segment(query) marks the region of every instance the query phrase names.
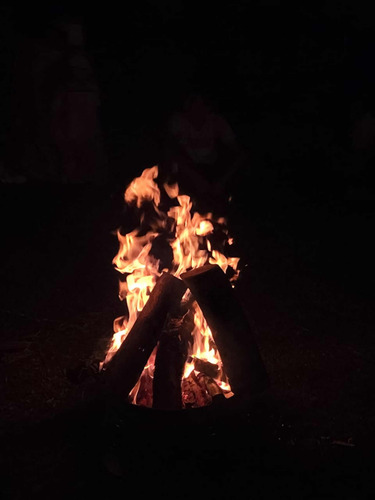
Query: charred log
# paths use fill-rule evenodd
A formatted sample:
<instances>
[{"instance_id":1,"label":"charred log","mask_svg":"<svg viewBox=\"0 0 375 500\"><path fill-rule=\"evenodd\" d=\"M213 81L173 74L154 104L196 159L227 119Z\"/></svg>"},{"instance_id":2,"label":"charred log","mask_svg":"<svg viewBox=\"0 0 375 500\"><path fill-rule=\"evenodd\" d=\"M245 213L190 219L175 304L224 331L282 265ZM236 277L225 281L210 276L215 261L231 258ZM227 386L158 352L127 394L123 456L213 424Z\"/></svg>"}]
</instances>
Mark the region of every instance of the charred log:
<instances>
[{"instance_id":1,"label":"charred log","mask_svg":"<svg viewBox=\"0 0 375 500\"><path fill-rule=\"evenodd\" d=\"M183 399L183 403L185 408L194 408L206 406L212 402L212 398L204 385L200 383L198 378L193 371L188 377L184 379L182 383Z\"/></svg>"},{"instance_id":2,"label":"charred log","mask_svg":"<svg viewBox=\"0 0 375 500\"><path fill-rule=\"evenodd\" d=\"M126 338L106 368L108 385L111 393L121 397L126 398L139 379L144 367L159 339L168 313L173 305L179 304L183 295L186 290L186 286L182 281L167 273L163 273L160 277L151 293L147 302Z\"/></svg>"},{"instance_id":3,"label":"charred log","mask_svg":"<svg viewBox=\"0 0 375 500\"><path fill-rule=\"evenodd\" d=\"M201 359L193 357L191 357L188 361L194 363L194 367L196 371L200 372L212 378L217 378L219 374L220 370L219 366L212 363L206 360Z\"/></svg>"},{"instance_id":4,"label":"charred log","mask_svg":"<svg viewBox=\"0 0 375 500\"><path fill-rule=\"evenodd\" d=\"M206 265L198 269L183 274L182 279L190 289L198 303L211 329L214 339L223 361L224 369L228 376L232 391L239 397L248 398L264 390L268 382L268 377L253 334L245 314L237 299L230 283L221 268L215 265Z\"/></svg>"},{"instance_id":5,"label":"charred log","mask_svg":"<svg viewBox=\"0 0 375 500\"><path fill-rule=\"evenodd\" d=\"M158 346L156 358L153 385L153 407L157 409L168 410L182 409L182 397L181 382L188 351L188 346L193 326L189 315L183 303L177 309L169 314L161 337Z\"/></svg>"},{"instance_id":6,"label":"charred log","mask_svg":"<svg viewBox=\"0 0 375 500\"><path fill-rule=\"evenodd\" d=\"M198 374L197 379L199 384L203 389L207 391L211 398L214 398L215 396L223 394L222 390L214 380L210 377L202 373Z\"/></svg>"}]
</instances>

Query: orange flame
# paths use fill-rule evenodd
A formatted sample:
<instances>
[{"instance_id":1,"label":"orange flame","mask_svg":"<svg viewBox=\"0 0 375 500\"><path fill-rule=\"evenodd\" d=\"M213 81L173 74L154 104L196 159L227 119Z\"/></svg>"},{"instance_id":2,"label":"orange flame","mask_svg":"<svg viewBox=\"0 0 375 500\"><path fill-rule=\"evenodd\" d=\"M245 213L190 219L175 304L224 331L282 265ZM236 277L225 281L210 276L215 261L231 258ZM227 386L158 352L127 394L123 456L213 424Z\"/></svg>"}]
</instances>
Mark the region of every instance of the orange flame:
<instances>
[{"instance_id":1,"label":"orange flame","mask_svg":"<svg viewBox=\"0 0 375 500\"><path fill-rule=\"evenodd\" d=\"M114 335L103 365L107 364L128 334L145 304L161 272L159 268L159 261L150 253L154 239L160 234L156 229L144 235L139 235L137 229L123 236L118 230L119 251L113 260L116 269L127 277L125 282L119 282L119 298L126 301L128 315L118 318L114 322ZM230 265L234 272L231 281L235 281L240 273L237 269L239 258L228 258L218 251L212 248L208 236L214 232L214 222L224 224L224 219L214 220L211 214L201 215L197 213L191 214L192 203L188 195L180 195L178 185L163 185L168 197L177 199L179 205L170 208L167 215L173 220L174 234L169 243L173 252L173 263L170 272L177 277L189 270L195 269L209 262L220 266L225 273ZM186 363L183 378L183 382L195 372L194 359L204 360L218 366L219 376L214 381L225 395L231 395L229 383L224 374L221 358L213 339L211 331L197 303L193 301L194 315L193 343L189 349L189 362ZM163 230L165 223L165 214L160 213L158 207L161 199L159 188L155 181L158 175L158 166L144 170L140 177L133 180L125 191L125 202L135 204L139 208L146 202L152 202L156 213L161 215L159 229ZM138 382L130 394L132 403L150 405L151 400L143 397L140 390L141 386L151 387L153 376L156 352L155 348ZM234 242L230 237L230 244Z\"/></svg>"},{"instance_id":2,"label":"orange flame","mask_svg":"<svg viewBox=\"0 0 375 500\"><path fill-rule=\"evenodd\" d=\"M130 204L135 200L139 208L145 200L154 202L157 207L160 202L160 191L157 185L154 180L158 175L158 167L154 165L154 167L146 169L142 172L141 176L133 180L126 190L125 195L125 201Z\"/></svg>"}]
</instances>

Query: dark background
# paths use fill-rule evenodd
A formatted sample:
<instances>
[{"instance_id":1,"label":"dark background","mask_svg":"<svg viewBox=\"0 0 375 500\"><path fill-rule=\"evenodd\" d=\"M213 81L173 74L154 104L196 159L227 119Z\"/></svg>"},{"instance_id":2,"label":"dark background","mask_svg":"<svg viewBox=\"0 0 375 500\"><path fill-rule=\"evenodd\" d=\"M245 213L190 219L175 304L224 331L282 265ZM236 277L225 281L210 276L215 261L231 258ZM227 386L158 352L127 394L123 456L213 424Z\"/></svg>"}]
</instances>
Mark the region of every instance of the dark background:
<instances>
[{"instance_id":1,"label":"dark background","mask_svg":"<svg viewBox=\"0 0 375 500\"><path fill-rule=\"evenodd\" d=\"M372 268L371 208L374 197L374 154L371 150L365 162L362 153L353 147L351 135L359 117L353 110L362 102L362 113L373 113L375 73L373 62L374 38L373 9L361 3L329 2L292 8L276 1L252 2L239 1L232 5L196 5L185 1L166 2L144 1L121 8L115 3L85 7L73 2L4 6L2 17L2 109L0 126L3 161L7 167L7 145L12 124L12 101L15 63L21 42L45 36L48 27L65 20L76 19L84 25L87 51L93 63L101 97L100 115L106 155L108 189L120 200L123 187L143 169L160 162L167 118L180 107L183 94L190 89L201 89L210 96L216 107L228 120L249 155L249 161L238 177L233 189L238 209L252 203L257 213L266 214L270 206L289 207L285 222L298 238L311 237L324 258L318 264L341 278L343 265L360 287ZM311 201L321 206L320 212L296 208L292 205ZM353 220L344 220L342 212L352 214ZM22 139L16 148L23 149Z\"/></svg>"},{"instance_id":2,"label":"dark background","mask_svg":"<svg viewBox=\"0 0 375 500\"><path fill-rule=\"evenodd\" d=\"M1 5L1 72L0 159L6 164L9 131L11 126L14 66L21 41L41 37L50 22L76 16L83 24L87 35L86 48L93 62L101 94L101 121L108 164L107 182L99 186L70 186L38 179L19 184L1 183L2 250L0 278L1 304L0 377L2 390L1 411L1 484L6 498L49 498L102 493L103 498L129 492L129 481L135 479L141 498L160 490L174 498L191 496L191 481L195 498L245 498L367 498L372 495L374 431L374 325L373 232L375 217L372 155L364 166L349 137L354 125L353 104L361 100L366 111L373 111L375 15L372 8L357 2L327 2L293 8L276 1L220 3L208 6L178 0L167 2L106 3L80 7L78 3ZM175 440L165 427L155 430L155 421L121 422L113 416L103 424L102 414L79 407L84 391L76 373L98 358L102 359L111 334L113 319L124 312L117 298L117 277L110 264L118 245L112 233L122 221L122 194L127 183L144 169L160 161L166 119L180 106L182 94L193 87L205 90L232 126L251 159L235 183L229 221L243 268L237 291L256 336L271 382L270 395L248 415L234 415L214 434L201 425L201 444L197 448L188 428L185 440ZM112 450L125 465L118 478L109 463ZM112 434L119 424L121 439Z\"/></svg>"},{"instance_id":3,"label":"dark background","mask_svg":"<svg viewBox=\"0 0 375 500\"><path fill-rule=\"evenodd\" d=\"M206 90L229 121L244 144L263 166L284 171L297 168L319 179L319 184L341 183L347 161L348 135L352 126L351 105L360 98L366 109L372 109L374 76L372 61L373 41L373 9L360 4L327 2L296 8L288 7L279 2L237 2L233 5L202 6L181 1L169 2L143 1L121 7L114 3L84 7L72 3L3 7L2 24L3 108L1 127L3 145L9 125L9 98L12 80L12 62L21 36L38 37L48 24L72 16L82 20L87 36L87 47L94 63L102 99L101 113L108 154L111 159L110 174L117 175L130 166L115 160L134 146L149 152L143 163L155 160L160 130L169 114L179 106L182 92L193 86Z\"/></svg>"}]
</instances>

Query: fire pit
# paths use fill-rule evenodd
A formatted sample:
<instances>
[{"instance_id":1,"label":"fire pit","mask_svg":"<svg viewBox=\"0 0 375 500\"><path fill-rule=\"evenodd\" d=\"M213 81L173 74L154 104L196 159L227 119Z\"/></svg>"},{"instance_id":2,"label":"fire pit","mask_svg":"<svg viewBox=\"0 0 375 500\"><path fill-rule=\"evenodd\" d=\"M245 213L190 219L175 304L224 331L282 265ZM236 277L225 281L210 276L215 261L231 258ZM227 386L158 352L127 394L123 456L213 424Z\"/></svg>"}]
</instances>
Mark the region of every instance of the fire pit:
<instances>
[{"instance_id":1,"label":"fire pit","mask_svg":"<svg viewBox=\"0 0 375 500\"><path fill-rule=\"evenodd\" d=\"M212 213L191 215L192 202L188 196L179 194L178 185L165 185L161 188L157 185L158 167L143 170L142 175L132 181L125 192L125 202L139 217L139 227L124 235L117 231L120 248L113 262L116 268L125 278L120 280L119 297L126 302L127 314L114 322L114 337L101 368L109 394L121 401L153 409L155 417L160 409L165 422L165 410L181 412L191 419L192 410L207 407L217 410L224 407L233 407L240 401L246 401L263 390L267 384L267 376L253 336L245 315L233 291L234 284L239 274L238 268L239 258L227 256L232 242L223 218L215 219Z\"/></svg>"}]
</instances>

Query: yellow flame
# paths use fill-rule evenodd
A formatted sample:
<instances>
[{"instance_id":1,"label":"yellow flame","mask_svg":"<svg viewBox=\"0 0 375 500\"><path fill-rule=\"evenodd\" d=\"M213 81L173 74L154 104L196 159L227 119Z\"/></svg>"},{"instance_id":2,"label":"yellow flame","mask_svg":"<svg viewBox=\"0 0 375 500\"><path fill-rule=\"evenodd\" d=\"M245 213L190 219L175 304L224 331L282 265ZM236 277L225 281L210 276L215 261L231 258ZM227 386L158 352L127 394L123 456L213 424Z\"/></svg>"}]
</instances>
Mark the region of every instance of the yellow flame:
<instances>
[{"instance_id":1,"label":"yellow flame","mask_svg":"<svg viewBox=\"0 0 375 500\"><path fill-rule=\"evenodd\" d=\"M158 206L160 202L160 191L157 185L154 180L158 175L158 166L153 166L153 167L146 169L142 172L141 176L134 179L128 187L125 192L124 198L127 203L131 203L134 201L136 201L137 206L140 207L144 201L153 201L156 206Z\"/></svg>"}]
</instances>

